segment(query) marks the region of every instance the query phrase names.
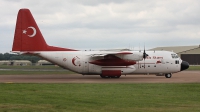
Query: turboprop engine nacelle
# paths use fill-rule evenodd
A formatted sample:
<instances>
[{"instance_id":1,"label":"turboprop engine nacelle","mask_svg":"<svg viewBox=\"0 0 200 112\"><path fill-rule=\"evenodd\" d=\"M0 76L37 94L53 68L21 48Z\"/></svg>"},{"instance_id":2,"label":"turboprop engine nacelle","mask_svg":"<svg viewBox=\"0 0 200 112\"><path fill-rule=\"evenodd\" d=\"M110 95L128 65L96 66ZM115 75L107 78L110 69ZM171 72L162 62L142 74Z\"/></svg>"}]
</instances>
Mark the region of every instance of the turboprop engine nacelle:
<instances>
[{"instance_id":1,"label":"turboprop engine nacelle","mask_svg":"<svg viewBox=\"0 0 200 112\"><path fill-rule=\"evenodd\" d=\"M123 55L117 55L117 57L118 57L125 60L139 61L142 61L143 59L143 53L139 52L136 53Z\"/></svg>"}]
</instances>

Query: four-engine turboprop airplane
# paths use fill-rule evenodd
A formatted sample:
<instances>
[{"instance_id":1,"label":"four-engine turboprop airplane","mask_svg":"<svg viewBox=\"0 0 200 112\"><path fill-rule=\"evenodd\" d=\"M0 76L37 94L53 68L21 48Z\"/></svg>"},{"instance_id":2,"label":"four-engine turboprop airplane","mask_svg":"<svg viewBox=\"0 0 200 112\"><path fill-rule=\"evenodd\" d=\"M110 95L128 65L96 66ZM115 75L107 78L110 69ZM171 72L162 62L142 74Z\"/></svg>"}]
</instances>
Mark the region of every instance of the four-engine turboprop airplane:
<instances>
[{"instance_id":1,"label":"four-engine turboprop airplane","mask_svg":"<svg viewBox=\"0 0 200 112\"><path fill-rule=\"evenodd\" d=\"M13 45L12 52L22 54L29 54L38 56L43 58L66 69L85 75L99 75L103 78L118 78L122 75L135 74L150 74L165 75L166 78L171 78L173 72L174 73L179 72L188 68L189 64L186 62L181 60L176 53L167 51L128 51L130 50L124 51L81 51L72 49L50 46L46 43L29 9L20 9L18 13L15 32Z\"/></svg>"}]
</instances>

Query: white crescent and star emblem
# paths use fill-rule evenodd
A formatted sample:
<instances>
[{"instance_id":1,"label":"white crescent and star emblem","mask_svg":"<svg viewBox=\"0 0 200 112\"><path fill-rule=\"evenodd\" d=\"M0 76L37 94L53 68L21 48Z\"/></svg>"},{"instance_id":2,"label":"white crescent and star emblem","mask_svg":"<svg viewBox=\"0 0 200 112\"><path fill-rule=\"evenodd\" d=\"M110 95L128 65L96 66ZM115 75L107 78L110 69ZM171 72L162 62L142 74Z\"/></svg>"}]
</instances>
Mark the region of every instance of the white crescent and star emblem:
<instances>
[{"instance_id":1,"label":"white crescent and star emblem","mask_svg":"<svg viewBox=\"0 0 200 112\"><path fill-rule=\"evenodd\" d=\"M31 35L27 35L30 37L34 37L36 34L36 29L33 27L31 26L27 28L28 30L29 28L33 30L33 34ZM26 29L25 30L21 31L25 34L27 33Z\"/></svg>"}]
</instances>

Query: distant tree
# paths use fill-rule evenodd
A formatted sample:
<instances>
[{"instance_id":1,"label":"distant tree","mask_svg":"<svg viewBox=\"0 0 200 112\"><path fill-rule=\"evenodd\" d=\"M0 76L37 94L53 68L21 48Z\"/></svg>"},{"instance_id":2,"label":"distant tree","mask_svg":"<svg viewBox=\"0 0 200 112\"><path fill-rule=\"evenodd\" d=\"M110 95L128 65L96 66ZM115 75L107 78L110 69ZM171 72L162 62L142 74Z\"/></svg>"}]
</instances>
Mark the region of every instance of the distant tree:
<instances>
[{"instance_id":1,"label":"distant tree","mask_svg":"<svg viewBox=\"0 0 200 112\"><path fill-rule=\"evenodd\" d=\"M41 61L41 58L36 56L28 55L21 55L15 54L3 53L5 54L0 53L0 60L28 60L32 62L33 63L35 63L39 61L40 59Z\"/></svg>"},{"instance_id":2,"label":"distant tree","mask_svg":"<svg viewBox=\"0 0 200 112\"><path fill-rule=\"evenodd\" d=\"M7 60L11 59L9 58L12 57L13 54L5 53L4 55L4 59Z\"/></svg>"},{"instance_id":3,"label":"distant tree","mask_svg":"<svg viewBox=\"0 0 200 112\"><path fill-rule=\"evenodd\" d=\"M9 61L10 60L21 60L20 56L16 56L18 55L10 57Z\"/></svg>"},{"instance_id":4,"label":"distant tree","mask_svg":"<svg viewBox=\"0 0 200 112\"><path fill-rule=\"evenodd\" d=\"M4 60L4 56L1 52L0 55L0 60Z\"/></svg>"}]
</instances>

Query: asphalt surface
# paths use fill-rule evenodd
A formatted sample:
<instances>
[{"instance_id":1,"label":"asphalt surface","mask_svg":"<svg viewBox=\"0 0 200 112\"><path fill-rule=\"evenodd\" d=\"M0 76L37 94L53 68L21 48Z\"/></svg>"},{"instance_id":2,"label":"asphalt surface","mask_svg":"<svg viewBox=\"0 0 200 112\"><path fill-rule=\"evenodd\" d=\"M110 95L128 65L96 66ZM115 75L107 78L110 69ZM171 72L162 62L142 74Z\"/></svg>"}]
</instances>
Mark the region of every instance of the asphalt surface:
<instances>
[{"instance_id":1,"label":"asphalt surface","mask_svg":"<svg viewBox=\"0 0 200 112\"><path fill-rule=\"evenodd\" d=\"M97 75L86 75L84 76L80 74L74 74L58 75L54 74L56 75L0 75L0 83L200 83L200 71L184 71L182 72L181 72L173 74L171 78L165 78L164 76L146 75L128 75L124 76L123 74L120 78L110 78L104 79Z\"/></svg>"}]
</instances>

